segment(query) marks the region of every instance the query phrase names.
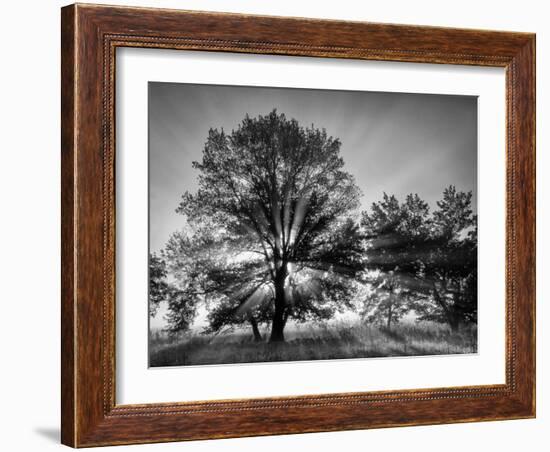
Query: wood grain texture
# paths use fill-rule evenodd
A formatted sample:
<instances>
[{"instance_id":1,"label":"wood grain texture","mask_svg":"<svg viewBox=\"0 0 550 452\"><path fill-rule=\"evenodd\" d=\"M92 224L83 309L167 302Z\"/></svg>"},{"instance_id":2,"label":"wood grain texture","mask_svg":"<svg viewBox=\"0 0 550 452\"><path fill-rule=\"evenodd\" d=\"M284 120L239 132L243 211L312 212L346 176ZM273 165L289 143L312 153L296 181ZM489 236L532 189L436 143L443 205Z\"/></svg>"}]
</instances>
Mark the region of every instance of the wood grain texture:
<instances>
[{"instance_id":1,"label":"wood grain texture","mask_svg":"<svg viewBox=\"0 0 550 452\"><path fill-rule=\"evenodd\" d=\"M76 387L74 383L75 371L74 351L75 337L75 327L74 316L76 311L73 305L75 300L74 291L74 251L76 246L74 232L75 219L74 214L74 163L76 146L75 141L75 66L74 51L75 47L74 12L73 8L62 9L61 50L61 71L62 75L61 86L61 118L62 122L61 139L61 236L61 254L62 258L61 285L61 300L62 304L61 333L61 388L62 392L61 409L63 416L61 439L64 444L75 444L75 414Z\"/></svg>"},{"instance_id":2,"label":"wood grain texture","mask_svg":"<svg viewBox=\"0 0 550 452\"><path fill-rule=\"evenodd\" d=\"M62 9L62 443L76 447L337 430L534 417L535 413L535 39L533 34L240 15L76 4ZM119 406L115 402L115 178L114 99L116 48L126 46L228 52L256 53L502 67L506 68L507 136L506 153L507 168L506 269L506 384L502 385L236 400Z\"/></svg>"}]
</instances>

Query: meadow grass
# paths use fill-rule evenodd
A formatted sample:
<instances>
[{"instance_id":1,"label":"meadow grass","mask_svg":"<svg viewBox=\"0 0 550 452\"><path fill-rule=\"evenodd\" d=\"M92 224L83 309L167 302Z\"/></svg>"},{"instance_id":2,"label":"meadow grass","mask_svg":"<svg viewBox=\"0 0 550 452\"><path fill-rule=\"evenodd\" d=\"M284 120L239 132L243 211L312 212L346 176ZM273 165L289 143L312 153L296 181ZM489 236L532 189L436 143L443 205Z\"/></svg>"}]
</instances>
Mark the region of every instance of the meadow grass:
<instances>
[{"instance_id":1,"label":"meadow grass","mask_svg":"<svg viewBox=\"0 0 550 452\"><path fill-rule=\"evenodd\" d=\"M311 360L431 355L477 353L477 333L475 325L462 328L457 332L451 332L447 326L428 322L404 322L389 329L358 322L334 322L328 325L319 324L315 325L288 327L285 331L286 343L254 342L251 334L246 329L218 335L189 334L178 338L173 338L159 331L152 333L150 343L150 367L215 364ZM268 336L268 331L263 331L264 338Z\"/></svg>"}]
</instances>

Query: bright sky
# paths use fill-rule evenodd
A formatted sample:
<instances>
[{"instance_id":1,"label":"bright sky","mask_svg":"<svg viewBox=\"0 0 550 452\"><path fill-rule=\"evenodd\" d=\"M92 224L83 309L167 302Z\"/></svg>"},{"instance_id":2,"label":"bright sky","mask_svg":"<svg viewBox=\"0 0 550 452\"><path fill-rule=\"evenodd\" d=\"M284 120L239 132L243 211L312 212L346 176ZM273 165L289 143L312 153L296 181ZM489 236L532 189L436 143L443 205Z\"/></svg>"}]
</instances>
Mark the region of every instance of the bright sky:
<instances>
[{"instance_id":1,"label":"bright sky","mask_svg":"<svg viewBox=\"0 0 550 452\"><path fill-rule=\"evenodd\" d=\"M304 125L314 125L342 141L341 153L348 171L353 174L363 193L362 208L367 209L372 202L380 199L384 191L403 199L409 192L417 193L434 208L445 187L452 183L460 190L474 190L474 209L476 205L477 157L477 97L464 96L269 88L162 83L149 83L150 250L157 251L163 247L171 233L182 227L182 217L174 212L185 190L195 191L197 173L191 166L191 161L200 160L209 128L224 128L227 132L236 128L247 112L252 117L270 112L274 108Z\"/></svg>"}]
</instances>

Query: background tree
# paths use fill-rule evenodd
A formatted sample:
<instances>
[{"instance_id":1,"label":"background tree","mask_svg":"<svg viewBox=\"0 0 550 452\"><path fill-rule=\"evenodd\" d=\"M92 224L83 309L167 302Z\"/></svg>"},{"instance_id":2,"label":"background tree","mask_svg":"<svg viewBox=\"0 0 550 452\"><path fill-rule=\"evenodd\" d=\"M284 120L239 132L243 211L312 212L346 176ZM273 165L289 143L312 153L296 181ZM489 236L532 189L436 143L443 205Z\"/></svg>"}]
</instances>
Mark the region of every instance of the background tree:
<instances>
[{"instance_id":1,"label":"background tree","mask_svg":"<svg viewBox=\"0 0 550 452\"><path fill-rule=\"evenodd\" d=\"M413 309L413 298L424 289L425 283L419 276L423 258L426 256L431 229L431 223L428 204L416 194L409 194L401 204L395 196L384 193L381 201L373 203L370 210L362 213L361 224L368 239L366 254L366 265L367 271L363 273L362 281L371 288L363 302L363 314L370 322L385 323L389 329L392 322L396 323Z\"/></svg>"},{"instance_id":2,"label":"background tree","mask_svg":"<svg viewBox=\"0 0 550 452\"><path fill-rule=\"evenodd\" d=\"M329 318L335 311L344 309L352 296L353 278L362 267L362 244L360 231L351 218L358 206L360 193L351 174L345 171L338 140L313 127L303 128L295 121L273 111L267 115L254 118L246 116L237 129L228 134L222 130L210 129L201 161L192 163L199 172L197 192L184 194L178 211L197 224L210 224L218 236L209 245L216 258L210 259L201 267L200 278L216 306L210 312L210 328L216 329L217 325L240 321L239 315L251 313L263 319L270 315L271 329L270 341L284 341L284 327L290 317L298 321L314 318Z\"/></svg>"},{"instance_id":3,"label":"background tree","mask_svg":"<svg viewBox=\"0 0 550 452\"><path fill-rule=\"evenodd\" d=\"M184 289L179 288L175 283L168 281L168 266L166 262L165 256L160 257L153 253L149 257L149 314L152 318L157 314L160 304L166 301L168 309L168 313L166 319L169 325L167 329L168 333L184 332L188 330L196 314L196 303L192 303L189 293L195 290L192 279L183 280L186 282Z\"/></svg>"},{"instance_id":4,"label":"background tree","mask_svg":"<svg viewBox=\"0 0 550 452\"><path fill-rule=\"evenodd\" d=\"M429 320L448 324L453 331L457 330L462 323L473 322L477 321L477 218L473 213L471 205L472 192L458 192L454 186L450 186L443 192L443 199L437 202L438 209L433 213L433 226L431 250L425 261L420 274L430 284L424 302L417 305L420 320Z\"/></svg>"},{"instance_id":5,"label":"background tree","mask_svg":"<svg viewBox=\"0 0 550 452\"><path fill-rule=\"evenodd\" d=\"M167 274L166 262L154 253L149 256L149 316L155 316L161 303L166 300L168 291Z\"/></svg>"},{"instance_id":6,"label":"background tree","mask_svg":"<svg viewBox=\"0 0 550 452\"><path fill-rule=\"evenodd\" d=\"M373 286L380 305L374 311L374 319L395 308L394 293L399 290L401 301L400 308L403 315L412 308L419 314L418 319L447 323L454 332L460 324L475 321L477 314L477 231L476 220L471 207L472 193L459 192L453 185L444 190L443 199L437 202L438 209L430 216L428 204L415 195L408 195L405 202L400 204L396 197L385 194L380 202L373 203L371 210L363 213L362 224L369 238L369 246L367 252L367 268L380 270L381 274L373 280L366 280ZM366 305L372 310L372 300L366 300Z\"/></svg>"},{"instance_id":7,"label":"background tree","mask_svg":"<svg viewBox=\"0 0 550 452\"><path fill-rule=\"evenodd\" d=\"M369 280L371 287L364 301L362 315L368 322L382 325L391 331L392 324L397 324L405 315L411 311L410 298L411 292L407 287L407 283L401 280L403 276L398 272L391 271L387 273L379 273Z\"/></svg>"},{"instance_id":8,"label":"background tree","mask_svg":"<svg viewBox=\"0 0 550 452\"><path fill-rule=\"evenodd\" d=\"M169 325L168 332L182 332L188 330L196 314L196 305L189 301L189 292L192 287L188 284L183 290L168 281L168 269L165 259L153 253L149 259L149 312L150 316L155 316L161 303L166 302L168 305L168 311L167 318Z\"/></svg>"}]
</instances>

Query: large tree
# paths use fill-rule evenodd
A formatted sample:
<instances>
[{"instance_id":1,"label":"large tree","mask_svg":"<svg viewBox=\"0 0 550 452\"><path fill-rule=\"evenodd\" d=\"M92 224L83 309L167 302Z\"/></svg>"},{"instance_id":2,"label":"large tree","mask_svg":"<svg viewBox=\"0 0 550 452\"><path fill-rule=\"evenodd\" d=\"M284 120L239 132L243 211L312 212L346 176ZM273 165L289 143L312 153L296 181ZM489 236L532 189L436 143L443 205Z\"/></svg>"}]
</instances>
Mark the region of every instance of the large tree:
<instances>
[{"instance_id":1,"label":"large tree","mask_svg":"<svg viewBox=\"0 0 550 452\"><path fill-rule=\"evenodd\" d=\"M360 230L351 218L358 207L360 193L352 175L344 170L344 162L340 154L341 141L312 126L304 128L295 120L273 111L267 115L254 118L246 116L237 129L228 134L224 130L210 129L203 152L202 161L192 163L199 173L197 192L184 194L178 211L195 224L208 224L215 232L215 237L208 245L212 258L207 260L196 277L211 296L211 328L256 315L262 320L268 316L271 324L270 342L284 341L284 329L289 317L299 321L314 318L328 318L336 311L348 306L353 292L354 276L363 267Z\"/></svg>"}]
</instances>

